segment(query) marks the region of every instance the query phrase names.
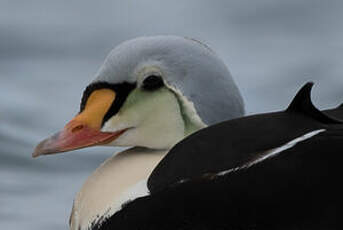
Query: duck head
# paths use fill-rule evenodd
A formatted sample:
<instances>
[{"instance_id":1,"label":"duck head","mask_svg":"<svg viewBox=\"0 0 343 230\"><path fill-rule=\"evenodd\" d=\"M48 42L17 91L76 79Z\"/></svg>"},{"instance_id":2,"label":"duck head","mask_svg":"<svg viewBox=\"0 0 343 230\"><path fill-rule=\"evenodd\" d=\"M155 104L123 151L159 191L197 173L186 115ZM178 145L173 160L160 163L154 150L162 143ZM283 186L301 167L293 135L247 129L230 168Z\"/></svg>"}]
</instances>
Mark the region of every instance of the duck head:
<instances>
[{"instance_id":1,"label":"duck head","mask_svg":"<svg viewBox=\"0 0 343 230\"><path fill-rule=\"evenodd\" d=\"M96 76L95 80L86 87L81 100L80 111L61 131L44 140L38 144L32 157L69 151L97 145L124 146L139 146L154 149L168 149L189 134L205 126L244 115L243 101L238 89L225 65L211 49L196 40L174 36L156 36L138 38L123 43L111 51Z\"/></svg>"}]
</instances>

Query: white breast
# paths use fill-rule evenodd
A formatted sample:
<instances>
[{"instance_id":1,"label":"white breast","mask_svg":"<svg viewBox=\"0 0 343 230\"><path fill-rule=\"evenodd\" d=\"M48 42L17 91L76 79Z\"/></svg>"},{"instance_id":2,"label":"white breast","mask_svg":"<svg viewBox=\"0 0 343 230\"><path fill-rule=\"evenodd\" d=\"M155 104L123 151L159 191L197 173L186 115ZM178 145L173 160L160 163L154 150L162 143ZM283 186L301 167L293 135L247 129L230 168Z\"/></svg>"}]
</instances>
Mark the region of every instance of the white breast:
<instances>
[{"instance_id":1,"label":"white breast","mask_svg":"<svg viewBox=\"0 0 343 230\"><path fill-rule=\"evenodd\" d=\"M92 223L103 220L102 219L112 215L121 208L122 204L137 197L143 196L148 194L147 183L147 179L156 165L165 155L167 151L160 151L138 148L132 148L112 157L108 159L88 178L75 198L70 221L70 229L75 230L81 230L88 229Z\"/></svg>"}]
</instances>

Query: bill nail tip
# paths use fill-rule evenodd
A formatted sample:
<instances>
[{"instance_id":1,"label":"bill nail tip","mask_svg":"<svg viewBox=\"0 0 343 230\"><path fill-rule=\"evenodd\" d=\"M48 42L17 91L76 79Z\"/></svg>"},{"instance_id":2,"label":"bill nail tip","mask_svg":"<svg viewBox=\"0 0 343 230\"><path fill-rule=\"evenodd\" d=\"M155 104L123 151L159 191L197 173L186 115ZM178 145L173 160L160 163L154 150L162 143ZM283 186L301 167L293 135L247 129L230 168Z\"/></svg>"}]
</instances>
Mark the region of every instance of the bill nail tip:
<instances>
[{"instance_id":1,"label":"bill nail tip","mask_svg":"<svg viewBox=\"0 0 343 230\"><path fill-rule=\"evenodd\" d=\"M42 156L41 152L35 150L32 154L32 158L36 158L40 156L41 154Z\"/></svg>"}]
</instances>

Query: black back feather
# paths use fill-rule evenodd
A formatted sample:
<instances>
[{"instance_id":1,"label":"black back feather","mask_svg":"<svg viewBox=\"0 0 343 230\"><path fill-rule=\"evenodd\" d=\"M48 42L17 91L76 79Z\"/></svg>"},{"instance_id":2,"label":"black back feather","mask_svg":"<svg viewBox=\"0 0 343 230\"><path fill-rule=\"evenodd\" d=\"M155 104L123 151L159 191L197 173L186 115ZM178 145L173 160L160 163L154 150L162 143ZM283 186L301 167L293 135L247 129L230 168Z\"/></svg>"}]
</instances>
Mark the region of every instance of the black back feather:
<instances>
[{"instance_id":1,"label":"black back feather","mask_svg":"<svg viewBox=\"0 0 343 230\"><path fill-rule=\"evenodd\" d=\"M311 93L314 83L312 82L308 82L300 89L286 111L289 112L294 112L303 113L321 122L321 123L332 124L342 124L342 121L332 118L323 113L314 106L311 99Z\"/></svg>"}]
</instances>

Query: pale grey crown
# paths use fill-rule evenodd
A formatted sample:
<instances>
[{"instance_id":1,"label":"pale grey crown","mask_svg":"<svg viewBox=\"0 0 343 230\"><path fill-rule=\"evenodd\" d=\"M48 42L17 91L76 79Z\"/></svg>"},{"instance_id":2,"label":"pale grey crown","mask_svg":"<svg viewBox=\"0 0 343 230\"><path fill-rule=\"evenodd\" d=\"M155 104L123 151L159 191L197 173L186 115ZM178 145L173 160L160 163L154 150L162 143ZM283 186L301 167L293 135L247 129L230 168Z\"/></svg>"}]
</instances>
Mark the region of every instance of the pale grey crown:
<instances>
[{"instance_id":1,"label":"pale grey crown","mask_svg":"<svg viewBox=\"0 0 343 230\"><path fill-rule=\"evenodd\" d=\"M189 101L193 102L194 106L203 122L209 125L244 115L244 103L238 88L233 80L231 75L223 61L209 48L205 45L195 40L176 36L153 36L151 37L141 37L124 42L112 50L101 67L94 81L105 81L111 83L132 82L136 81L135 76L133 73L137 66L144 65L144 63L157 63L164 75L163 77L166 83L179 90Z\"/></svg>"}]
</instances>

